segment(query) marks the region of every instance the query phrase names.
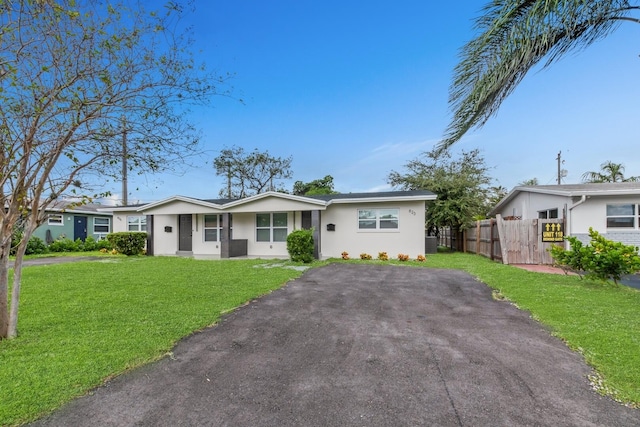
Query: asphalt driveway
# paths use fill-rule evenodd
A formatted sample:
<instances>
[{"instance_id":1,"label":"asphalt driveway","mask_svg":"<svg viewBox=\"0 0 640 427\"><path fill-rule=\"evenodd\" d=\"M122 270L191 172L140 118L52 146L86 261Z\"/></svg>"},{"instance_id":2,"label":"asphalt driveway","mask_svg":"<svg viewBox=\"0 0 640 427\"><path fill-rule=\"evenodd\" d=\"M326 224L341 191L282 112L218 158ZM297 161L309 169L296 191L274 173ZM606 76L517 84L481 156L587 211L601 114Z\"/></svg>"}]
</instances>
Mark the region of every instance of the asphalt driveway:
<instances>
[{"instance_id":1,"label":"asphalt driveway","mask_svg":"<svg viewBox=\"0 0 640 427\"><path fill-rule=\"evenodd\" d=\"M337 264L311 270L286 286L225 316L218 325L184 339L165 359L119 377L36 424L44 426L460 426L640 426L640 413L598 395L591 389L587 377L591 372L582 359L525 314L506 302L492 300L490 289L463 272L395 266Z\"/></svg>"}]
</instances>

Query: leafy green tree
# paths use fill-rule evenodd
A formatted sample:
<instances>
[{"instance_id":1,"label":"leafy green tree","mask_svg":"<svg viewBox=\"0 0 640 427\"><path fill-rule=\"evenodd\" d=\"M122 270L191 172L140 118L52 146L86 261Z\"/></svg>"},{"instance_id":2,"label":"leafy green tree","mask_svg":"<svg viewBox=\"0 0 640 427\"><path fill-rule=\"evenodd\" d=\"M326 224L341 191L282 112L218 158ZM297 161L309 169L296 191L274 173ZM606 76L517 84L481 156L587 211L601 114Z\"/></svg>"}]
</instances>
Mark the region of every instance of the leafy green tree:
<instances>
[{"instance_id":1,"label":"leafy green tree","mask_svg":"<svg viewBox=\"0 0 640 427\"><path fill-rule=\"evenodd\" d=\"M305 183L301 181L295 181L293 188L293 194L298 195L321 195L334 194L338 193L334 190L333 176L328 175L323 178L315 180Z\"/></svg>"},{"instance_id":2,"label":"leafy green tree","mask_svg":"<svg viewBox=\"0 0 640 427\"><path fill-rule=\"evenodd\" d=\"M503 187L491 187L492 178L488 177L488 169L483 158L477 149L468 152L462 151L459 159L453 159L449 151L440 152L437 148L411 161L405 165L406 171L402 172L393 171L389 174L388 181L392 186L407 190L429 190L437 194L437 199L428 203L426 218L426 225L430 234L436 234L439 227L449 226L456 230L465 226L471 221L480 217L485 219L500 188L505 191Z\"/></svg>"},{"instance_id":3,"label":"leafy green tree","mask_svg":"<svg viewBox=\"0 0 640 427\"><path fill-rule=\"evenodd\" d=\"M47 207L57 200L72 196L81 203L99 194L109 179L120 181L122 160L126 156L129 169L141 173L169 170L184 164L185 158L198 153L198 134L186 118L190 104L208 104L226 78L210 74L194 63L191 53L189 32L181 27L182 7L176 2L167 2L154 11L145 8L150 2L83 0L13 0L0 2L0 200L3 207L0 211L0 339L16 337L23 256L33 231L46 219ZM9 295L9 258L12 232L18 225L23 237L17 245L12 289ZM125 132L128 143L123 144Z\"/></svg>"},{"instance_id":4,"label":"leafy green tree","mask_svg":"<svg viewBox=\"0 0 640 427\"><path fill-rule=\"evenodd\" d=\"M230 148L224 148L214 160L213 165L218 176L224 176L227 180L227 189L221 189L219 193L221 197L236 198L242 198L268 191L275 191L286 192L282 184L274 181L275 180L292 178L291 164L293 158L272 157L267 151L261 152L257 148L248 154L242 147L234 146Z\"/></svg>"},{"instance_id":5,"label":"leafy green tree","mask_svg":"<svg viewBox=\"0 0 640 427\"><path fill-rule=\"evenodd\" d=\"M523 186L534 186L539 185L539 183L538 179L534 177L534 178L529 179L521 181L518 185Z\"/></svg>"},{"instance_id":6,"label":"leafy green tree","mask_svg":"<svg viewBox=\"0 0 640 427\"><path fill-rule=\"evenodd\" d=\"M453 82L450 90L449 103L453 112L453 118L440 145L442 150L456 143L470 128L483 126L521 81L530 69L542 61L544 69L571 51L578 51L607 36L623 21L640 23L639 19L631 15L640 11L640 6L631 4L628 0L560 0L556 1L540 0L495 0L487 3L482 14L476 21L477 36L462 48L461 59L455 68Z\"/></svg>"},{"instance_id":7,"label":"leafy green tree","mask_svg":"<svg viewBox=\"0 0 640 427\"><path fill-rule=\"evenodd\" d=\"M624 172L625 168L623 164L614 163L611 161L607 161L601 164L601 170L597 172L593 171L585 172L582 176L582 181L588 183L599 183L622 182L636 182L640 181L640 177L638 176L624 177Z\"/></svg>"}]
</instances>

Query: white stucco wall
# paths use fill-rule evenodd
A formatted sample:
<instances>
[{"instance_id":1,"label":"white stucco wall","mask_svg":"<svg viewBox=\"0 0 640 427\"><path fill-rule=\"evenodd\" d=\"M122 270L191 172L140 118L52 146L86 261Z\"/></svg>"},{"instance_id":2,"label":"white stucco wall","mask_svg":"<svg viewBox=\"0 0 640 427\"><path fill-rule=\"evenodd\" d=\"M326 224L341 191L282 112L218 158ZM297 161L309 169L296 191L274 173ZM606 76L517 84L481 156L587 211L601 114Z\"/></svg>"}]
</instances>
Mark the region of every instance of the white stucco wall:
<instances>
[{"instance_id":1,"label":"white stucco wall","mask_svg":"<svg viewBox=\"0 0 640 427\"><path fill-rule=\"evenodd\" d=\"M112 232L123 232L128 231L127 226L128 226L127 221L127 216L145 216L140 213L134 210L129 211L118 211L113 213L112 228Z\"/></svg>"},{"instance_id":2,"label":"white stucco wall","mask_svg":"<svg viewBox=\"0 0 640 427\"><path fill-rule=\"evenodd\" d=\"M551 209L558 209L558 216L562 219L562 213L565 205L570 203L569 199L565 196L553 195L547 195L538 193L520 192L501 209L500 214L504 217L519 216L523 219L534 219L538 218L538 212Z\"/></svg>"},{"instance_id":3,"label":"white stucco wall","mask_svg":"<svg viewBox=\"0 0 640 427\"><path fill-rule=\"evenodd\" d=\"M606 219L606 204L635 204L640 203L640 199L636 196L605 196L600 197L587 198L584 202L574 208L571 215L571 229L569 234L577 237L585 243L589 242L588 232L590 227L597 231L602 235L608 239L636 246L640 246L640 230L637 226L638 221L636 219L636 228L607 228ZM636 210L636 218L640 215Z\"/></svg>"},{"instance_id":4,"label":"white stucco wall","mask_svg":"<svg viewBox=\"0 0 640 427\"><path fill-rule=\"evenodd\" d=\"M340 257L343 251L348 252L351 258L358 258L361 253L367 253L376 258L379 252L387 252L390 258L396 258L399 253L408 254L412 259L425 252L425 202L420 200L415 202L401 202L358 204L331 204L321 215L321 258ZM382 208L399 208L399 228L395 230L358 230L358 209L379 209ZM327 224L335 224L335 231L327 231Z\"/></svg>"},{"instance_id":5,"label":"white stucco wall","mask_svg":"<svg viewBox=\"0 0 640 427\"><path fill-rule=\"evenodd\" d=\"M153 237L154 255L175 255L178 249L178 239L179 235L178 224L178 215L154 215L153 220ZM171 227L171 232L166 232L164 227Z\"/></svg>"}]
</instances>

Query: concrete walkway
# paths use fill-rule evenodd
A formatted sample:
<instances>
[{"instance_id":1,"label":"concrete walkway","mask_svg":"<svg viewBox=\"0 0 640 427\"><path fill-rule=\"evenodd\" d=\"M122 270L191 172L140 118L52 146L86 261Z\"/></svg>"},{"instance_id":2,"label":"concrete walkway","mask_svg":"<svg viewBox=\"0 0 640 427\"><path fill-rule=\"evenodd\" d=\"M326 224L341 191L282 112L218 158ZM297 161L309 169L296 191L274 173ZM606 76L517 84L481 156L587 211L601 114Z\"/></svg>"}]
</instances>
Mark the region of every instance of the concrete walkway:
<instances>
[{"instance_id":1,"label":"concrete walkway","mask_svg":"<svg viewBox=\"0 0 640 427\"><path fill-rule=\"evenodd\" d=\"M588 378L591 371L581 358L527 315L507 302L492 300L490 289L464 272L398 266L337 264L311 270L288 285L229 314L218 325L184 339L166 359L120 376L35 425L42 426L485 426L640 426L640 411L629 409L592 391Z\"/></svg>"}]
</instances>

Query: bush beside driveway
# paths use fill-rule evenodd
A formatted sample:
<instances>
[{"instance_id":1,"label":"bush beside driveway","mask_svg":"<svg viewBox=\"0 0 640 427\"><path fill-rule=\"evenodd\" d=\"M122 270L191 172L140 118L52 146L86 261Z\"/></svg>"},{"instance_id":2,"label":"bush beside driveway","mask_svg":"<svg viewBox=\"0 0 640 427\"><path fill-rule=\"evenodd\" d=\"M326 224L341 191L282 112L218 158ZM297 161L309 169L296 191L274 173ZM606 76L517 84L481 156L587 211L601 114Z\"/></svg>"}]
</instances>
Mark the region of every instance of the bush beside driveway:
<instances>
[{"instance_id":1,"label":"bush beside driveway","mask_svg":"<svg viewBox=\"0 0 640 427\"><path fill-rule=\"evenodd\" d=\"M249 425L256 426L435 425L446 426L467 425L640 425L640 411L629 409L593 392L587 378L591 371L579 355L571 351L526 314L506 302L493 300L488 287L460 271L384 265L335 264L311 270L286 286L225 316L220 324L184 339L167 358L114 379L90 395L75 401L36 425Z\"/></svg>"}]
</instances>

